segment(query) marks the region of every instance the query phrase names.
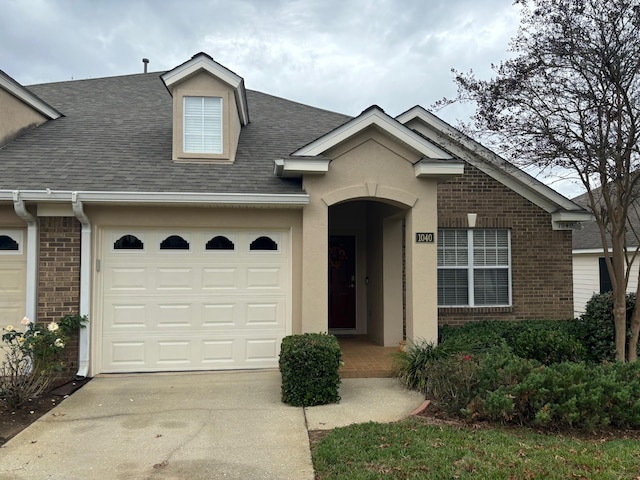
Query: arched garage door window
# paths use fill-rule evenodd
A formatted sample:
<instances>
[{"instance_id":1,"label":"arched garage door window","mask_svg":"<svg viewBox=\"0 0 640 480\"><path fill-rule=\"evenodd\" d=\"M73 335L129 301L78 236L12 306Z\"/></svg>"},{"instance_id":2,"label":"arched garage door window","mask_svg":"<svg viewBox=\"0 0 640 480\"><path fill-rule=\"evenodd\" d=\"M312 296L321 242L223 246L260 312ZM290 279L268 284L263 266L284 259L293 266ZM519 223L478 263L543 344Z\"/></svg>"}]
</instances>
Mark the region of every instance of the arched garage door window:
<instances>
[{"instance_id":1,"label":"arched garage door window","mask_svg":"<svg viewBox=\"0 0 640 480\"><path fill-rule=\"evenodd\" d=\"M250 245L250 251L261 250L269 250L273 251L278 249L278 245L274 240L269 237L265 236L260 236L253 241Z\"/></svg>"}]
</instances>

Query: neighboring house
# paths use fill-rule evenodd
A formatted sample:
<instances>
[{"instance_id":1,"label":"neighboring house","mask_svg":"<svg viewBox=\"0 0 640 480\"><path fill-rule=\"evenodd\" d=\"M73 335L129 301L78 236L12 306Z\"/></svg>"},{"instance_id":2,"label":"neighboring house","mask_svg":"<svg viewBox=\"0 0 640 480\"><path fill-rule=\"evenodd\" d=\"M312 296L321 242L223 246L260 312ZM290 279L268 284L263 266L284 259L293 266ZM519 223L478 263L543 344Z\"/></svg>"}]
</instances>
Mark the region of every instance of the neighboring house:
<instances>
[{"instance_id":1,"label":"neighboring house","mask_svg":"<svg viewBox=\"0 0 640 480\"><path fill-rule=\"evenodd\" d=\"M595 293L604 293L612 290L610 277L606 266L603 245L599 228L595 220L583 223L583 228L574 231L573 240L573 273L574 295L574 315L578 316L585 312L586 304ZM635 212L631 211L629 216L632 220L633 228L628 229L626 236L626 242L627 248L630 253L629 257L631 261L634 252L638 245L638 240L633 231L640 232L640 220ZM633 263L626 292L635 292L638 281L638 266L640 260L636 259ZM588 209L588 199L586 193L573 199L574 202Z\"/></svg>"},{"instance_id":2,"label":"neighboring house","mask_svg":"<svg viewBox=\"0 0 640 480\"><path fill-rule=\"evenodd\" d=\"M80 335L78 374L276 367L282 337L303 332L366 334L380 345L393 345L406 338L436 340L438 322L455 324L486 319L569 318L573 313L571 254L572 228L591 217L581 207L527 175L417 105L394 119L373 105L354 118L245 89L243 79L202 52L168 72L23 86L0 72L0 270L0 315L4 322L17 323L24 314L45 322L78 311L91 319Z\"/></svg>"}]
</instances>

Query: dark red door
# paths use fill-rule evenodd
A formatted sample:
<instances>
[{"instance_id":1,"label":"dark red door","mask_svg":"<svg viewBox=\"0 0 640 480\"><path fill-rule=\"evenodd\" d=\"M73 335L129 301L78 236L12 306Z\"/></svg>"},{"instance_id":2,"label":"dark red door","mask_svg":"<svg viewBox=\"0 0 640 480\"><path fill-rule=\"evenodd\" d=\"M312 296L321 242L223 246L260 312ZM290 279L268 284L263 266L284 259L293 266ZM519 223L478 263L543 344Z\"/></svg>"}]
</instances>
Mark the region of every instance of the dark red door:
<instances>
[{"instance_id":1,"label":"dark red door","mask_svg":"<svg viewBox=\"0 0 640 480\"><path fill-rule=\"evenodd\" d=\"M329 240L328 264L329 272L329 328L334 329L342 328L347 329L356 329L356 314L355 303L356 297L355 278L355 236L349 235L330 235Z\"/></svg>"}]
</instances>

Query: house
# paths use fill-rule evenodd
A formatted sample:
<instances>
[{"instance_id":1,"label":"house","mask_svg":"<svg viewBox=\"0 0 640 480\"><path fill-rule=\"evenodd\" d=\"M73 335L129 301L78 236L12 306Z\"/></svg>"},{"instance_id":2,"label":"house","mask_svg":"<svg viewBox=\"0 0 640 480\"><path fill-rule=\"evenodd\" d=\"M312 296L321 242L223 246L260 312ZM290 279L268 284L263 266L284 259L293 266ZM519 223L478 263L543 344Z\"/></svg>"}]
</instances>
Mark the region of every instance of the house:
<instances>
[{"instance_id":1,"label":"house","mask_svg":"<svg viewBox=\"0 0 640 480\"><path fill-rule=\"evenodd\" d=\"M611 281L605 261L603 245L599 227L593 218L592 221L583 223L581 228L575 231L573 237L573 273L574 295L574 316L578 316L584 313L587 302L595 293L604 293L612 290ZM637 212L632 209L629 214L630 226L626 233L626 244L629 254L629 261L633 260L626 292L635 292L637 287L639 264L637 260L632 259L634 252L638 247L638 240L634 232L640 231L640 219ZM589 202L586 192L572 200L587 209Z\"/></svg>"},{"instance_id":2,"label":"house","mask_svg":"<svg viewBox=\"0 0 640 480\"><path fill-rule=\"evenodd\" d=\"M539 182L417 105L393 119L375 104L353 118L246 89L243 78L201 52L170 71L23 86L4 73L0 77L0 279L0 316L6 324L25 315L46 322L78 311L91 319L80 334L78 376L110 372L172 371L275 367L283 335L306 332L365 334L380 345L395 345L404 339L436 340L438 323L461 323L486 319L569 318L573 312L571 256L572 228L591 217L579 206Z\"/></svg>"}]
</instances>

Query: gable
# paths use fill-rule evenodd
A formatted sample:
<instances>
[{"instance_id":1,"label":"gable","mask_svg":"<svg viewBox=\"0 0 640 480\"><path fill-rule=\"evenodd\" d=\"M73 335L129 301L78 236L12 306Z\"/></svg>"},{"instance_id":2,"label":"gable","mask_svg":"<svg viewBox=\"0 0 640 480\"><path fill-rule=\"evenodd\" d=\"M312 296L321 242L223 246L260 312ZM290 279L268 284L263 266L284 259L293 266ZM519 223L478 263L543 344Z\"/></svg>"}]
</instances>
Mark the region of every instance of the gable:
<instances>
[{"instance_id":1,"label":"gable","mask_svg":"<svg viewBox=\"0 0 640 480\"><path fill-rule=\"evenodd\" d=\"M369 136L372 131L391 140L395 145L391 150L399 149L412 153L406 154L414 168L415 177L427 177L442 180L463 173L463 164L455 159L447 152L424 137L409 129L389 116L377 106L373 105L364 111L358 116L293 152L290 158L275 159L275 174L282 177L293 176L300 176L304 174L323 174L328 171L330 158L338 151L346 149L364 133Z\"/></svg>"},{"instance_id":2,"label":"gable","mask_svg":"<svg viewBox=\"0 0 640 480\"><path fill-rule=\"evenodd\" d=\"M3 72L0 70L0 113L0 146L4 145L13 139L21 135L24 131L38 126L51 119L59 118L61 114L40 99Z\"/></svg>"},{"instance_id":3,"label":"gable","mask_svg":"<svg viewBox=\"0 0 640 480\"><path fill-rule=\"evenodd\" d=\"M552 215L552 222L555 229L570 229L581 223L592 220L592 215L581 207L554 190L523 171L421 107L416 106L395 118L401 123L450 152L458 158L471 165Z\"/></svg>"},{"instance_id":4,"label":"gable","mask_svg":"<svg viewBox=\"0 0 640 480\"><path fill-rule=\"evenodd\" d=\"M407 146L393 137L386 135L377 128L370 127L357 133L352 137L339 144L323 153L323 156L330 159L334 162L343 157L363 156L365 163L367 158L378 157L401 159L411 167L423 157L420 154Z\"/></svg>"}]
</instances>

